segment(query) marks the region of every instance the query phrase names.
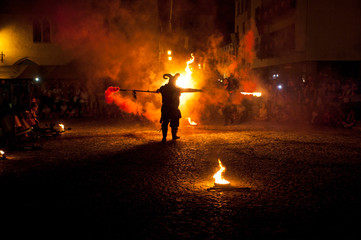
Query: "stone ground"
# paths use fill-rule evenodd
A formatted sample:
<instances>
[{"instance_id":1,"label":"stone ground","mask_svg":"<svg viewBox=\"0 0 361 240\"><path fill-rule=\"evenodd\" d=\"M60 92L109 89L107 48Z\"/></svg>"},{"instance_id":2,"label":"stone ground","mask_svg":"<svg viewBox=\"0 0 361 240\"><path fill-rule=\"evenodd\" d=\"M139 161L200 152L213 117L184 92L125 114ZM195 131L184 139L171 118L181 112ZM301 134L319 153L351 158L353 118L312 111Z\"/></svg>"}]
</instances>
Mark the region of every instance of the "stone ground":
<instances>
[{"instance_id":1,"label":"stone ground","mask_svg":"<svg viewBox=\"0 0 361 240\"><path fill-rule=\"evenodd\" d=\"M113 120L77 119L65 121L66 128L71 128L55 138L38 140L42 149L25 151L9 150L7 160L0 160L0 200L2 224L0 230L1 239L14 239L34 237L38 239L241 239L325 239L330 237L348 239L361 237L360 223L361 205L361 132L357 130L321 128L270 123L247 123L235 126L207 125L194 127L182 124L180 130L181 139L176 142L161 143L160 127L126 123ZM236 189L220 191L209 191L213 184L212 176L218 170L218 158L226 168L225 177L236 188L250 187L249 191Z\"/></svg>"}]
</instances>

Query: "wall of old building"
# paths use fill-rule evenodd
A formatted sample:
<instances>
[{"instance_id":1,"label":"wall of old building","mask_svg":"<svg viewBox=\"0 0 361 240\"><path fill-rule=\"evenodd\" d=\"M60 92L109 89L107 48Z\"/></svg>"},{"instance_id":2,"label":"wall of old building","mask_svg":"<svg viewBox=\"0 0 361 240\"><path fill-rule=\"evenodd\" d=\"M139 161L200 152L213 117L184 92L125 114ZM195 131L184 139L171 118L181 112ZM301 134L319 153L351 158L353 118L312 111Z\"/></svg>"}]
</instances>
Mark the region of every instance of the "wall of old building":
<instances>
[{"instance_id":1,"label":"wall of old building","mask_svg":"<svg viewBox=\"0 0 361 240\"><path fill-rule=\"evenodd\" d=\"M16 15L0 14L0 51L5 55L2 62L0 62L0 66L10 66L15 64L23 59L27 59L32 61L39 65L62 65L68 63L69 59L59 46L55 45L54 33L54 28L51 19L44 17L25 15ZM40 24L40 40L34 41L33 24L36 19ZM44 32L44 23L49 23L49 28ZM45 33L51 34L45 37Z\"/></svg>"}]
</instances>

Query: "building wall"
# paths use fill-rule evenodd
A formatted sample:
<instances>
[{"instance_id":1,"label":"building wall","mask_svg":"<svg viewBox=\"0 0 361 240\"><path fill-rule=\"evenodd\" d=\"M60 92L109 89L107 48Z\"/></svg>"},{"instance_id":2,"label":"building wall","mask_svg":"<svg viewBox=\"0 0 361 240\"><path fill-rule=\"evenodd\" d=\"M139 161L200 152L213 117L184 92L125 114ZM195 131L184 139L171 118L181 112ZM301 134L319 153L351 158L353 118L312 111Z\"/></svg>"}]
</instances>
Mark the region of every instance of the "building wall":
<instances>
[{"instance_id":1,"label":"building wall","mask_svg":"<svg viewBox=\"0 0 361 240\"><path fill-rule=\"evenodd\" d=\"M288 64L318 61L361 61L361 33L360 29L361 21L361 2L358 0L349 0L345 1L333 0L291 0L293 7L283 13L273 14L277 11L276 4L282 4L282 0L251 0L251 21L255 22L257 26L255 30L256 48L257 56L252 67L259 68ZM257 19L260 14L256 12L261 8L266 11L267 18L261 21L261 28ZM267 50L266 53L262 53L262 49ZM289 38L286 42L282 40ZM235 22L239 21L236 17Z\"/></svg>"},{"instance_id":2,"label":"building wall","mask_svg":"<svg viewBox=\"0 0 361 240\"><path fill-rule=\"evenodd\" d=\"M14 15L0 14L0 54L2 50L5 55L3 63L0 61L0 66L10 66L23 59L28 59L39 65L61 65L66 64L69 60L64 53L54 42L53 36L54 30L52 26L51 20L41 17L36 17L29 15ZM33 23L34 19L37 19L41 22L46 19L50 24L50 42L46 42L42 41L38 42L34 42L33 35Z\"/></svg>"},{"instance_id":3,"label":"building wall","mask_svg":"<svg viewBox=\"0 0 361 240\"><path fill-rule=\"evenodd\" d=\"M251 27L251 12L252 8L251 4L251 0L236 0L235 3L235 30L234 30L238 39L241 39Z\"/></svg>"},{"instance_id":4,"label":"building wall","mask_svg":"<svg viewBox=\"0 0 361 240\"><path fill-rule=\"evenodd\" d=\"M307 37L307 42L308 60L324 61L327 60L352 60L361 61L361 1L357 0L347 0L343 1L335 0L307 0L307 27L306 31Z\"/></svg>"}]
</instances>

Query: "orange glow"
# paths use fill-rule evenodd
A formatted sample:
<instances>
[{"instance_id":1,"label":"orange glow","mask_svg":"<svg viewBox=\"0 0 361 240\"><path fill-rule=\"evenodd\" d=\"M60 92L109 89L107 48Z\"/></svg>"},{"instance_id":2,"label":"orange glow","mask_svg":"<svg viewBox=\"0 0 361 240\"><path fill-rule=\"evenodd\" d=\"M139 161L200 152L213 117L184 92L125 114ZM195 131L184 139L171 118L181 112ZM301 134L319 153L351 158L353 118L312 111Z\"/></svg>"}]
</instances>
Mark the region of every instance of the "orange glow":
<instances>
[{"instance_id":1,"label":"orange glow","mask_svg":"<svg viewBox=\"0 0 361 240\"><path fill-rule=\"evenodd\" d=\"M225 168L222 164L219 158L218 160L220 169L213 175L213 177L215 180L215 184L229 184L230 182L224 179L222 175L222 174L225 170Z\"/></svg>"},{"instance_id":2,"label":"orange glow","mask_svg":"<svg viewBox=\"0 0 361 240\"><path fill-rule=\"evenodd\" d=\"M59 124L60 127L62 132L66 131L65 130L65 128L63 124Z\"/></svg>"},{"instance_id":3,"label":"orange glow","mask_svg":"<svg viewBox=\"0 0 361 240\"><path fill-rule=\"evenodd\" d=\"M192 121L190 117L188 119L189 124L193 126L197 126L198 124L196 122Z\"/></svg>"},{"instance_id":4,"label":"orange glow","mask_svg":"<svg viewBox=\"0 0 361 240\"><path fill-rule=\"evenodd\" d=\"M242 95L250 95L258 97L261 97L262 95L262 93L260 92L241 92Z\"/></svg>"}]
</instances>

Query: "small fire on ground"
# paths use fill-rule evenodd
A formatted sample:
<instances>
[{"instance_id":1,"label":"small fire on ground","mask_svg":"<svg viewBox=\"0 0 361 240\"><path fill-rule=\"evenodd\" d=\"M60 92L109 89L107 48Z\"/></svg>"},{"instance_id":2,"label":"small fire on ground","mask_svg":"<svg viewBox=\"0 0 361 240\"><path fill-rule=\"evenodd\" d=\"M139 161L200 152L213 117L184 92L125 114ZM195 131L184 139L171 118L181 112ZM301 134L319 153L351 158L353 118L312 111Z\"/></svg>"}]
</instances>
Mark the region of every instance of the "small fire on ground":
<instances>
[{"instance_id":1,"label":"small fire on ground","mask_svg":"<svg viewBox=\"0 0 361 240\"><path fill-rule=\"evenodd\" d=\"M4 151L2 150L0 150L0 159L3 159L1 160L6 159L6 156Z\"/></svg>"},{"instance_id":2,"label":"small fire on ground","mask_svg":"<svg viewBox=\"0 0 361 240\"><path fill-rule=\"evenodd\" d=\"M193 126L197 126L198 124L192 120L191 119L189 116L188 120L189 124Z\"/></svg>"},{"instance_id":3,"label":"small fire on ground","mask_svg":"<svg viewBox=\"0 0 361 240\"><path fill-rule=\"evenodd\" d=\"M219 168L220 168L213 176L213 177L215 180L215 185L218 186L229 186L230 184L230 182L224 179L222 175L226 168L223 166L219 158L218 160L219 164Z\"/></svg>"}]
</instances>

